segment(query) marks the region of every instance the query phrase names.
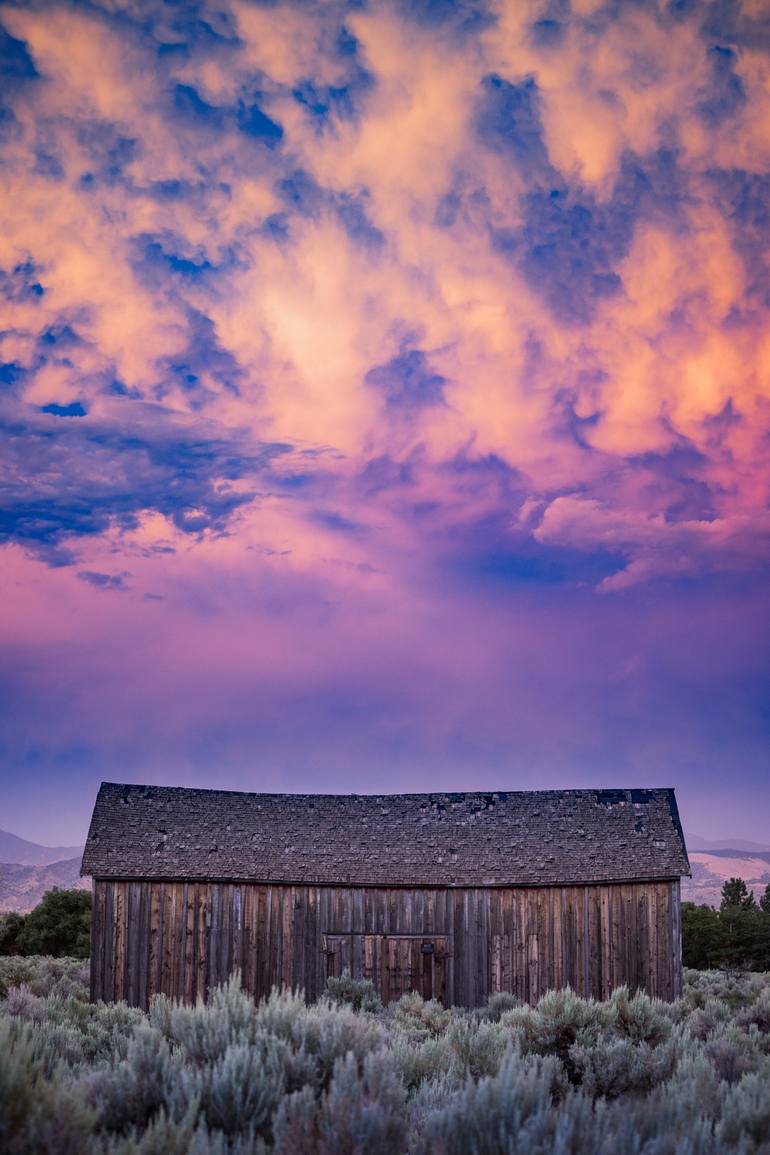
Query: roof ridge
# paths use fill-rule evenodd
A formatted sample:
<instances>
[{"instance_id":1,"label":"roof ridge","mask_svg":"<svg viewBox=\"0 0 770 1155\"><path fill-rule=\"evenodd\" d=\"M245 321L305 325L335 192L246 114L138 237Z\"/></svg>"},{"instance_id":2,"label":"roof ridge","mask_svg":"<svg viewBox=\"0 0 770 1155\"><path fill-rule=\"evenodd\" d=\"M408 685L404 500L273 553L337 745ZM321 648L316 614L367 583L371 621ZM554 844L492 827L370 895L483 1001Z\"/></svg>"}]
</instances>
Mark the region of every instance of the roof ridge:
<instances>
[{"instance_id":1,"label":"roof ridge","mask_svg":"<svg viewBox=\"0 0 770 1155\"><path fill-rule=\"evenodd\" d=\"M557 787L538 789L511 789L506 787L480 788L469 790L456 790L448 788L439 788L428 791L344 792L249 790L240 790L216 786L194 786L146 783L123 783L103 780L100 784L100 790L105 787L133 790L160 790L172 792L215 793L254 797L346 799L357 798L424 798L441 796L466 797L481 795L519 795L523 796L542 795L585 795L604 793L643 791L653 793L674 792L675 788L667 786L631 786Z\"/></svg>"}]
</instances>

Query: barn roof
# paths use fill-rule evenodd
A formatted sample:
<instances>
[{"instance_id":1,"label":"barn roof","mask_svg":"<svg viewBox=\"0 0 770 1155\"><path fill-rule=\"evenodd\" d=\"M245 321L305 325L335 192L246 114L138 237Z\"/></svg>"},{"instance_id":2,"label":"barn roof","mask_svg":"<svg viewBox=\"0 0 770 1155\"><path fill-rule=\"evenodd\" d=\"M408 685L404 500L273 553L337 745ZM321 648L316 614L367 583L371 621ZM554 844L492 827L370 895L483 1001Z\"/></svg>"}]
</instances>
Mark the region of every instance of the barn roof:
<instances>
[{"instance_id":1,"label":"barn roof","mask_svg":"<svg viewBox=\"0 0 770 1155\"><path fill-rule=\"evenodd\" d=\"M431 886L530 885L673 878L690 871L673 789L446 793L394 795L288 795L103 783L98 793L82 863L82 873L107 878L162 878L361 885L427 885Z\"/></svg>"}]
</instances>

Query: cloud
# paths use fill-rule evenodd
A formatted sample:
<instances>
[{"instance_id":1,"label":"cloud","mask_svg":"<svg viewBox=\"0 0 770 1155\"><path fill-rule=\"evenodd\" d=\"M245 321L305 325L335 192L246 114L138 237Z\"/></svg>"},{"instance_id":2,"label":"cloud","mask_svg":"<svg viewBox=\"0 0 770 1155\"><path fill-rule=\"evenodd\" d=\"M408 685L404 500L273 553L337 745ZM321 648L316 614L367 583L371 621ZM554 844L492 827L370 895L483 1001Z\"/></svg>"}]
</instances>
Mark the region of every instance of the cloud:
<instances>
[{"instance_id":1,"label":"cloud","mask_svg":"<svg viewBox=\"0 0 770 1155\"><path fill-rule=\"evenodd\" d=\"M668 656L631 622L653 592L669 632L686 585L732 623L766 580L770 361L767 241L770 171L767 15L759 4L617 5L277 3L81 4L2 4L0 140L7 216L0 242L0 419L4 441L2 539L34 644L71 646L114 687L119 652L137 679L158 626L173 657L136 695L160 747L195 730L199 765L208 752L243 763L260 733L248 720L259 695L262 724L276 712L273 754L280 762L280 733L308 731L292 757L305 759L328 712L328 755L349 767L380 734L390 758L441 760L482 750L489 764L524 764L582 673L593 636L601 635L594 678L538 765L570 763L572 731L585 756L614 767L622 739L605 748L592 733L616 733L602 703L607 684L633 718L661 710L673 748L682 731L645 678L663 677L670 661L694 674L681 638ZM196 682L188 711L174 685L219 645L215 679ZM762 641L741 625L731 671L754 670ZM41 664L30 678L29 703L55 694ZM64 636L60 602L82 623L83 637ZM641 665L614 648L629 630ZM81 740L65 719L58 738L73 751ZM702 719L700 748L709 748L710 721ZM121 613L131 628L111 642Z\"/></svg>"},{"instance_id":2,"label":"cloud","mask_svg":"<svg viewBox=\"0 0 770 1155\"><path fill-rule=\"evenodd\" d=\"M93 586L98 589L111 590L122 590L126 589L126 577L130 576L125 572L118 574L108 574L97 571L84 570L78 572L77 577L81 580Z\"/></svg>"},{"instance_id":3,"label":"cloud","mask_svg":"<svg viewBox=\"0 0 770 1155\"><path fill-rule=\"evenodd\" d=\"M288 452L288 446L277 444L251 444L243 438L217 437L216 429L186 422L162 407L116 399L100 408L100 416L85 416L81 406L43 406L44 416L23 421L8 412L3 423L8 476L0 532L3 542L18 542L59 564L74 556L69 549L80 538L105 534L114 526L131 531L145 512L160 512L185 534L223 531L236 510L255 499L255 484L269 476L272 461Z\"/></svg>"},{"instance_id":4,"label":"cloud","mask_svg":"<svg viewBox=\"0 0 770 1155\"><path fill-rule=\"evenodd\" d=\"M571 495L557 498L547 506L534 536L542 542L555 542L581 550L602 549L627 558L629 564L602 579L599 590L610 591L623 589L655 578L692 575L696 564L701 576L710 570L739 565L748 558L766 563L770 544L770 517L753 527L760 532L760 540L747 541L747 526L744 519L723 520L712 518L700 520L668 519L662 514L613 508L594 499Z\"/></svg>"},{"instance_id":5,"label":"cloud","mask_svg":"<svg viewBox=\"0 0 770 1155\"><path fill-rule=\"evenodd\" d=\"M515 9L404 7L363 13L336 6L272 12L236 2L218 14L128 16L120 31L112 15L62 6L46 21L36 8L7 10L11 70L35 82L12 97L20 131L8 148L12 179L21 188L8 236L3 289L14 310L4 338L3 380L20 400L52 416L93 416L106 428L109 395L212 422L223 445L249 426L267 431L257 440L339 452L338 474L353 478L371 459L406 461L419 444L435 471L461 453L496 457L525 476L531 500L547 506L555 490L590 488L640 454L668 452L683 437L696 451L698 467L678 484L722 518L750 497L730 497L726 454L752 469L759 453L756 397L768 391L759 330L765 272L756 251L764 204L762 177L707 169L694 125L707 123L718 151L753 126L760 96L750 63L715 26L716 12L671 17L631 8L549 22ZM242 494L215 500L188 482L191 514L174 514L183 526L225 525L243 504ZM101 451L122 459L138 493L137 461L154 457L107 433ZM728 404L741 419L715 451L709 425ZM88 534L112 522L107 513L68 518ZM57 178L34 167L43 140L60 170ZM184 451L175 466L173 436L163 469L188 475ZM36 242L40 217L46 220L45 249ZM148 505L171 513L159 497ZM447 505L435 491L427 504Z\"/></svg>"}]
</instances>

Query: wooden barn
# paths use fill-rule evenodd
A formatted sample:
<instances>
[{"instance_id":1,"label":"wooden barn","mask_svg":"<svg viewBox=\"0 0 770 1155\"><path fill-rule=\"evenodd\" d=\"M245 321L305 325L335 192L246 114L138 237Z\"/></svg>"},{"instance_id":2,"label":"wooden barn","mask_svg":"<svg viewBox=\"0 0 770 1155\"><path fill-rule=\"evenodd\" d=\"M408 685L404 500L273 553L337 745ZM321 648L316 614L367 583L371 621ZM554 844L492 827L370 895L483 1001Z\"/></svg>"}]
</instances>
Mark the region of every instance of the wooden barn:
<instances>
[{"instance_id":1,"label":"wooden barn","mask_svg":"<svg viewBox=\"0 0 770 1155\"><path fill-rule=\"evenodd\" d=\"M413 989L451 1005L478 1006L500 990L534 1002L548 989L570 984L580 994L603 997L621 983L672 1000L681 990L680 879L689 865L673 790L655 789L388 795L279 795L104 783L97 798L81 869L94 880L91 968L91 998L146 1006L155 991L192 1001L239 968L244 986L258 998L280 984L303 989L311 999L323 991L327 978L349 967L354 977L372 979L386 1003Z\"/></svg>"}]
</instances>

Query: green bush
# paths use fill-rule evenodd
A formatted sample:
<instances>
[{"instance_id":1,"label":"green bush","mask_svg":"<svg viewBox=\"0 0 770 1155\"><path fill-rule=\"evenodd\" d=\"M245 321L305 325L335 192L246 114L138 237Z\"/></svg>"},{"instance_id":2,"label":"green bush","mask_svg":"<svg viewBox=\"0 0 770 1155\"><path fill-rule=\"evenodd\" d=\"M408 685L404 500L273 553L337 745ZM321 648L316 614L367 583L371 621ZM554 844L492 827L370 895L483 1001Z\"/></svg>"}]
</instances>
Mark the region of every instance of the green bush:
<instances>
[{"instance_id":1,"label":"green bush","mask_svg":"<svg viewBox=\"0 0 770 1155\"><path fill-rule=\"evenodd\" d=\"M2 947L2 933L13 935L14 953L21 955L67 956L83 959L89 956L92 897L90 891L53 888L46 893L32 912L25 916L21 925L15 924L16 930L8 931L8 922L13 916L5 916L5 931L0 933L0 947ZM0 949L0 953L11 954L10 949Z\"/></svg>"},{"instance_id":2,"label":"green bush","mask_svg":"<svg viewBox=\"0 0 770 1155\"><path fill-rule=\"evenodd\" d=\"M26 921L24 916L16 912L10 912L0 916L0 956L11 956L20 954L18 939Z\"/></svg>"}]
</instances>

